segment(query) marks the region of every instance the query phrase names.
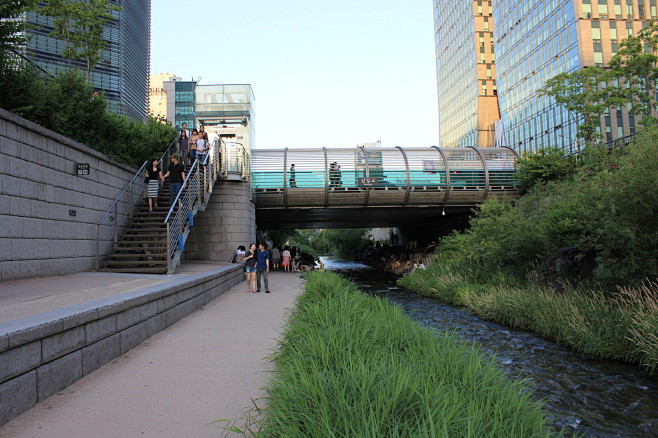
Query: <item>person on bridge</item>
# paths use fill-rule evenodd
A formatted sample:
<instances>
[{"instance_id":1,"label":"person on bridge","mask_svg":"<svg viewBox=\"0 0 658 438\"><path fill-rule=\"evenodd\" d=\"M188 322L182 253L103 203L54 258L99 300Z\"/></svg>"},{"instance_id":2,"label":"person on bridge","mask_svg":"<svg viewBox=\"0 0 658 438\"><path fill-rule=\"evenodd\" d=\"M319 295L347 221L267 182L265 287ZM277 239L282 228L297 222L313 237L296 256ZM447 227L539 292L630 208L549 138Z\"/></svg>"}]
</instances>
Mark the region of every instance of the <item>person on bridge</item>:
<instances>
[{"instance_id":1,"label":"person on bridge","mask_svg":"<svg viewBox=\"0 0 658 438\"><path fill-rule=\"evenodd\" d=\"M261 286L261 276L264 278L265 293L270 293L268 281L268 275L270 263L270 254L263 243L259 243L257 253L257 264L256 268L257 280L257 288L256 292L260 292Z\"/></svg>"},{"instance_id":2,"label":"person on bridge","mask_svg":"<svg viewBox=\"0 0 658 438\"><path fill-rule=\"evenodd\" d=\"M291 164L290 170L290 174L289 183L290 187L293 188L297 187L296 185L295 164Z\"/></svg>"},{"instance_id":3,"label":"person on bridge","mask_svg":"<svg viewBox=\"0 0 658 438\"><path fill-rule=\"evenodd\" d=\"M256 244L252 243L249 248L247 255L242 259L245 264L246 278L248 289L248 293L256 293L256 275L257 253Z\"/></svg>"}]
</instances>

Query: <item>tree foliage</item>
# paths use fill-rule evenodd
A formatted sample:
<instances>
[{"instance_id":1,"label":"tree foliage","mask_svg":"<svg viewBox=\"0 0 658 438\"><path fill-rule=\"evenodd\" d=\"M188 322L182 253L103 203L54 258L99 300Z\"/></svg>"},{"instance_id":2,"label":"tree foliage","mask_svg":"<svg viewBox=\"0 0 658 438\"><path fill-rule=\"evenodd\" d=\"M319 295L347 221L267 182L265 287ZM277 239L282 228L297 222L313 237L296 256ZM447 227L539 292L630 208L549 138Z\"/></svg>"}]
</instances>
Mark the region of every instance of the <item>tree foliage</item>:
<instances>
[{"instance_id":1,"label":"tree foliage","mask_svg":"<svg viewBox=\"0 0 658 438\"><path fill-rule=\"evenodd\" d=\"M553 97L557 103L569 111L581 117L582 122L578 127L578 137L584 139L588 144L598 137L597 129L600 125L600 117L611 103L604 101L606 94L600 86L601 82L605 80L605 71L596 67L589 67L569 73L562 73L546 81L543 88L539 90L540 95L547 95Z\"/></svg>"},{"instance_id":2,"label":"tree foliage","mask_svg":"<svg viewBox=\"0 0 658 438\"><path fill-rule=\"evenodd\" d=\"M631 105L631 112L642 116L645 121L650 117L654 122L658 115L656 97L656 89L658 77L658 21L654 19L635 35L629 36L620 43L618 52L613 56L609 64L611 77L617 79L616 86L608 86L609 95L619 99L626 99Z\"/></svg>"},{"instance_id":3,"label":"tree foliage","mask_svg":"<svg viewBox=\"0 0 658 438\"><path fill-rule=\"evenodd\" d=\"M93 88L87 84L82 74L75 70L61 73L55 78L45 77L38 71L25 67L0 71L0 107L99 151L117 160L129 165L138 167L146 160L159 156L176 136L176 132L170 125L161 123L154 119L149 119L145 122L129 119L109 111L103 95L91 99Z\"/></svg>"},{"instance_id":4,"label":"tree foliage","mask_svg":"<svg viewBox=\"0 0 658 438\"><path fill-rule=\"evenodd\" d=\"M101 50L108 49L108 43L103 38L103 30L106 23L113 19L112 12L120 10L118 6L112 4L107 0L48 0L40 11L41 14L52 17L54 22L54 28L50 35L63 41L65 45L62 56L69 61L69 65L74 61L84 61L87 82L89 82L91 72L101 60Z\"/></svg>"},{"instance_id":5,"label":"tree foliage","mask_svg":"<svg viewBox=\"0 0 658 438\"><path fill-rule=\"evenodd\" d=\"M3 0L0 4L0 69L6 68L9 52L17 45L23 42L25 38L22 32L26 29L26 25L24 21L19 19L21 15L31 9L37 2L37 0Z\"/></svg>"},{"instance_id":6,"label":"tree foliage","mask_svg":"<svg viewBox=\"0 0 658 438\"><path fill-rule=\"evenodd\" d=\"M515 177L527 190L537 184L552 181L562 180L572 175L575 170L576 162L574 156L565 157L563 149L556 147L548 147L537 150L537 152L520 157L517 162L518 171Z\"/></svg>"},{"instance_id":7,"label":"tree foliage","mask_svg":"<svg viewBox=\"0 0 658 438\"><path fill-rule=\"evenodd\" d=\"M550 255L560 248L573 245L582 254L592 254L595 260L594 279L606 285L640 284L645 278L656 279L658 273L658 190L658 127L644 128L624 150L588 147L575 164L571 174L548 180L537 181L524 196L515 201L489 200L479 207L469 229L462 233L456 233L443 239L438 250L439 260L485 276L490 276L502 271L522 277L542 258Z\"/></svg>"},{"instance_id":8,"label":"tree foliage","mask_svg":"<svg viewBox=\"0 0 658 438\"><path fill-rule=\"evenodd\" d=\"M642 124L655 123L658 117L656 89L658 82L658 21L654 19L635 35L629 36L620 43L618 52L614 55L606 68L588 67L569 73L561 73L545 82L544 87L539 90L539 94L553 97L557 103L581 119L578 128L578 137L584 139L587 145L599 137L600 117L609 108L628 107L630 113L642 117Z\"/></svg>"}]
</instances>

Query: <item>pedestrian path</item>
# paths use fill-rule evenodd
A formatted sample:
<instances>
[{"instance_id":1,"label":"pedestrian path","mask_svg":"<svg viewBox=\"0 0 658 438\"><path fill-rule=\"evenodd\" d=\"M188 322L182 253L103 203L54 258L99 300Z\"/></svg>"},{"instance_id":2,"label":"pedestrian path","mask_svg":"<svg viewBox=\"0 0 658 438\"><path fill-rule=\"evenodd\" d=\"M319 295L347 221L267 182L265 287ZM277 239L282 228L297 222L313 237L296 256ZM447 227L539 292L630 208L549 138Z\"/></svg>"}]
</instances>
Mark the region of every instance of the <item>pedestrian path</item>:
<instances>
[{"instance_id":1,"label":"pedestrian path","mask_svg":"<svg viewBox=\"0 0 658 438\"><path fill-rule=\"evenodd\" d=\"M37 437L51 438L66 437L159 437L211 437L239 435L221 430L228 423L212 423L220 419L241 419L246 409L256 404L262 407L263 388L274 368L267 356L276 349L278 337L285 323L288 309L292 309L296 297L301 291L301 278L295 273L272 272L269 278L272 294L246 293L246 283L242 282L202 308L150 338L124 355L112 361L26 412L0 428L0 438ZM36 302L41 309L57 306L84 296L83 290L92 290L99 295L104 290L143 287L143 283L162 281L163 276L141 275L122 275L110 281L96 274L88 273L67 280L73 287L68 293L45 281L40 292L34 287L30 300L20 300L5 290L11 285L0 286L0 322L8 318L5 305L27 313L30 301ZM240 426L244 420L238 420L235 425Z\"/></svg>"}]
</instances>

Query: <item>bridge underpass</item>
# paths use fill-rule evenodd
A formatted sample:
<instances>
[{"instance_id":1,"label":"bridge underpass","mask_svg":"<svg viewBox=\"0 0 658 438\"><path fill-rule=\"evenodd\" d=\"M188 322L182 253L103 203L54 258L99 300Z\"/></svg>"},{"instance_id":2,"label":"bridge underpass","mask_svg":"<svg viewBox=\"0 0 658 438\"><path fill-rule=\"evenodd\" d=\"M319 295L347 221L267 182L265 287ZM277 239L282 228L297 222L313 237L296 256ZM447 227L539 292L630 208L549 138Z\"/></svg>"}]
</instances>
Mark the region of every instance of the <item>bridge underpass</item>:
<instances>
[{"instance_id":1,"label":"bridge underpass","mask_svg":"<svg viewBox=\"0 0 658 438\"><path fill-rule=\"evenodd\" d=\"M378 227L399 226L407 227L424 223L463 223L475 206L486 198L518 197L520 188L514 178L517 155L511 148L401 148L360 148L257 150L252 151L251 164L252 197L255 203L257 227L262 229Z\"/></svg>"}]
</instances>

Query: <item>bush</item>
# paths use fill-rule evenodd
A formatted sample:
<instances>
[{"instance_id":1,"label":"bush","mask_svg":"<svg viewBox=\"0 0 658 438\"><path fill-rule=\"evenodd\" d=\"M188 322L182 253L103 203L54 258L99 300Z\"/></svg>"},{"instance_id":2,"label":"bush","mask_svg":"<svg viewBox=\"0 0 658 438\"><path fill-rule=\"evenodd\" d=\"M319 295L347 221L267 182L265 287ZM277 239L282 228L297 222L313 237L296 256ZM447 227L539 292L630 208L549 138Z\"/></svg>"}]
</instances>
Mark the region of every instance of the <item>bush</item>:
<instances>
[{"instance_id":1,"label":"bush","mask_svg":"<svg viewBox=\"0 0 658 438\"><path fill-rule=\"evenodd\" d=\"M575 157L571 156L565 157L563 149L556 147L547 147L539 150L535 153L526 155L518 159L517 163L518 171L515 178L524 188L529 189L540 183L563 180L574 174L576 167L576 162Z\"/></svg>"},{"instance_id":2,"label":"bush","mask_svg":"<svg viewBox=\"0 0 658 438\"><path fill-rule=\"evenodd\" d=\"M536 181L524 196L514 201L488 200L477 208L468 230L443 238L437 250L439 262L457 265L486 282L487 278L501 271L522 278L537 265L539 261L563 247L575 246L580 254L593 256L596 266L592 279L613 289L618 285L639 285L646 278L652 279L658 277L658 223L655 219L658 215L658 181L658 128L643 130L626 149L609 151L605 148L589 148L581 155L572 175L551 181Z\"/></svg>"},{"instance_id":3,"label":"bush","mask_svg":"<svg viewBox=\"0 0 658 438\"><path fill-rule=\"evenodd\" d=\"M154 119L149 119L145 122L130 119L107 110L107 100L102 96L91 99L93 88L86 83L84 77L80 72L73 70L61 73L54 78L48 78L39 71L29 68L14 69L7 69L0 72L0 88L3 92L0 96L0 107L90 147L130 166L139 167L144 161L160 156L177 134L170 125L163 124Z\"/></svg>"}]
</instances>

